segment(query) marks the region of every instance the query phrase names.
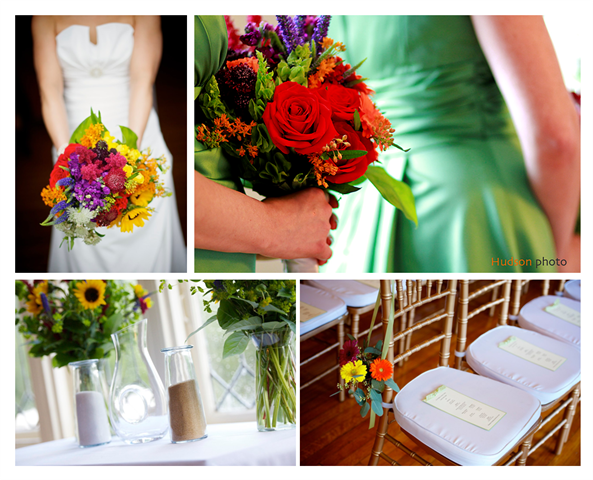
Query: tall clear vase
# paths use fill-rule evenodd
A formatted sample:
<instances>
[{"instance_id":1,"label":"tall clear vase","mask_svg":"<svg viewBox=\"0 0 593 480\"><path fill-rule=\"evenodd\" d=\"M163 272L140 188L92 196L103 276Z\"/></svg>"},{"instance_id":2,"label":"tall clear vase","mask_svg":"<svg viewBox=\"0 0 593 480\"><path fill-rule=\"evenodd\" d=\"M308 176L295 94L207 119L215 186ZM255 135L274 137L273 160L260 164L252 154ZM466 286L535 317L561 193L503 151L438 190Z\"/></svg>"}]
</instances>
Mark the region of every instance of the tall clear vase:
<instances>
[{"instance_id":1,"label":"tall clear vase","mask_svg":"<svg viewBox=\"0 0 593 480\"><path fill-rule=\"evenodd\" d=\"M110 390L110 417L112 426L119 437L125 442L130 444L150 442L161 438L166 434L169 425L167 411L167 403L164 388L161 380L148 352L146 344L147 320L143 319L111 335L115 346L116 358L113 378Z\"/></svg>"},{"instance_id":2,"label":"tall clear vase","mask_svg":"<svg viewBox=\"0 0 593 480\"><path fill-rule=\"evenodd\" d=\"M295 362L292 333L289 328L273 332L252 334L251 338L256 348L256 366L255 364L257 426L259 431L270 431L295 428L296 424L296 387Z\"/></svg>"}]
</instances>

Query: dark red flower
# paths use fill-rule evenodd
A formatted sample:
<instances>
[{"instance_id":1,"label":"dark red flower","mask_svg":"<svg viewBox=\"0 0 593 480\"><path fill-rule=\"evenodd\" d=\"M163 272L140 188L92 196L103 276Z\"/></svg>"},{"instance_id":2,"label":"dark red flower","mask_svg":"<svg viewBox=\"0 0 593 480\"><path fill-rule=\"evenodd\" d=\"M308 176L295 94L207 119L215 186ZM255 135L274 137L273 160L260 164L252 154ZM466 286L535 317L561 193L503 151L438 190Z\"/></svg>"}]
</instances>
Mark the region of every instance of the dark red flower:
<instances>
[{"instance_id":1,"label":"dark red flower","mask_svg":"<svg viewBox=\"0 0 593 480\"><path fill-rule=\"evenodd\" d=\"M109 172L104 179L106 185L111 191L111 193L117 193L123 191L125 188L126 175L124 171L120 168L112 168Z\"/></svg>"},{"instance_id":2,"label":"dark red flower","mask_svg":"<svg viewBox=\"0 0 593 480\"><path fill-rule=\"evenodd\" d=\"M339 184L346 183L360 178L366 171L369 164L377 159L377 153L374 148L371 141L363 137L361 132L356 132L348 122L341 121L333 123L340 137L347 135L347 142L351 144L346 150L362 150L367 151L367 154L357 158L346 160L338 160L336 163L339 169L335 175L326 177L328 182Z\"/></svg>"},{"instance_id":3,"label":"dark red flower","mask_svg":"<svg viewBox=\"0 0 593 480\"><path fill-rule=\"evenodd\" d=\"M354 113L358 108L360 103L359 92L355 89L349 88L336 84L331 84L329 85L323 85L319 88L314 90L319 96L330 103L332 110L332 121L352 121Z\"/></svg>"},{"instance_id":4,"label":"dark red flower","mask_svg":"<svg viewBox=\"0 0 593 480\"><path fill-rule=\"evenodd\" d=\"M340 367L350 362L354 362L358 354L360 354L360 350L358 346L356 341L345 341L343 348L339 351L339 355Z\"/></svg>"}]
</instances>

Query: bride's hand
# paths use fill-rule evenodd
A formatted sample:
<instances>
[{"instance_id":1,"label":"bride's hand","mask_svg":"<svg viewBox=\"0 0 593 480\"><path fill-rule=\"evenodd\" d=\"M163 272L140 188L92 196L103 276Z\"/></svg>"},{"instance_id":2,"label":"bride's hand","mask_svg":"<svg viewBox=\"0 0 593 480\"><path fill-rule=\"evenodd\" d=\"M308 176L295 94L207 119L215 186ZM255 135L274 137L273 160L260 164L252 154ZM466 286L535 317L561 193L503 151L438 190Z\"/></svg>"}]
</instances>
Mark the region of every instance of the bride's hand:
<instances>
[{"instance_id":1,"label":"bride's hand","mask_svg":"<svg viewBox=\"0 0 593 480\"><path fill-rule=\"evenodd\" d=\"M336 198L317 188L309 188L304 190L278 198L270 198L262 202L268 212L268 217L274 226L275 234L272 238L267 239L264 255L272 257L289 259L300 258L317 258L320 264L324 263L333 255L330 248L331 240L329 232L337 227L337 217L332 213L332 209L339 207Z\"/></svg>"}]
</instances>

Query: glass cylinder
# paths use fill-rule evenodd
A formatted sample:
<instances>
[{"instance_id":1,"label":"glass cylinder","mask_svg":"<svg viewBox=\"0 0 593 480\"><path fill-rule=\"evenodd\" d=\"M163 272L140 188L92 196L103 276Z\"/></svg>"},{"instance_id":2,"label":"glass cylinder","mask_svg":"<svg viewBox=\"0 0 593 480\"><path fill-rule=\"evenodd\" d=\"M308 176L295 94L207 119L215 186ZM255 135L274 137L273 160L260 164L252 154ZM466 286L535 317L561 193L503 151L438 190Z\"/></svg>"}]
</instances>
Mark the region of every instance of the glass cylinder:
<instances>
[{"instance_id":1,"label":"glass cylinder","mask_svg":"<svg viewBox=\"0 0 593 480\"><path fill-rule=\"evenodd\" d=\"M110 397L109 412L113 428L119 437L125 442L131 444L151 442L162 438L168 430L167 405L163 384L149 354L146 344L147 319L143 319L110 335L115 345L116 359L113 378L110 389Z\"/></svg>"},{"instance_id":2,"label":"glass cylinder","mask_svg":"<svg viewBox=\"0 0 593 480\"><path fill-rule=\"evenodd\" d=\"M293 340L293 333L288 328L270 332L252 333L251 338L256 348L256 364L255 369L257 426L259 431L270 431L295 428L296 424L296 382Z\"/></svg>"},{"instance_id":3,"label":"glass cylinder","mask_svg":"<svg viewBox=\"0 0 593 480\"><path fill-rule=\"evenodd\" d=\"M111 442L111 434L107 414L106 401L103 392L103 381L98 367L99 359L87 360L69 363L74 384L75 430L78 443L81 448L102 445Z\"/></svg>"},{"instance_id":4,"label":"glass cylinder","mask_svg":"<svg viewBox=\"0 0 593 480\"><path fill-rule=\"evenodd\" d=\"M169 415L172 443L185 443L203 439L207 437L206 430L207 426L198 384L196 379L193 361L191 354L192 344L168 348L164 348L160 351L165 354L165 382L168 393Z\"/></svg>"}]
</instances>

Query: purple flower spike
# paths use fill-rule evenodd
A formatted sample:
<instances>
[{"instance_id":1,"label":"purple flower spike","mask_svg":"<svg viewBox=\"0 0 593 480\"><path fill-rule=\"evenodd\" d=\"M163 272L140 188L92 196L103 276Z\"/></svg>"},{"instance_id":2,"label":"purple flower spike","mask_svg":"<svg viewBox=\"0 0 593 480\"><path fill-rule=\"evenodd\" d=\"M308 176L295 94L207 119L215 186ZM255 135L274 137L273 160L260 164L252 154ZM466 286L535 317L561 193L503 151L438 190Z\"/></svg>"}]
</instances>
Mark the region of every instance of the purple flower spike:
<instances>
[{"instance_id":1,"label":"purple flower spike","mask_svg":"<svg viewBox=\"0 0 593 480\"><path fill-rule=\"evenodd\" d=\"M323 38L327 37L329 25L330 24L331 16L329 15L322 15L318 17L313 35L313 41L317 43L317 44L321 44Z\"/></svg>"},{"instance_id":2,"label":"purple flower spike","mask_svg":"<svg viewBox=\"0 0 593 480\"><path fill-rule=\"evenodd\" d=\"M71 177L64 177L56 182L56 185L59 186L67 187L74 184L75 182L73 178Z\"/></svg>"},{"instance_id":3,"label":"purple flower spike","mask_svg":"<svg viewBox=\"0 0 593 480\"><path fill-rule=\"evenodd\" d=\"M57 219L54 221L53 225L56 225L62 223L67 220L68 220L68 215L66 211L64 211L62 215Z\"/></svg>"},{"instance_id":4,"label":"purple flower spike","mask_svg":"<svg viewBox=\"0 0 593 480\"><path fill-rule=\"evenodd\" d=\"M64 210L70 206L66 200L63 200L58 203L50 210L50 214L55 214L63 210Z\"/></svg>"},{"instance_id":5,"label":"purple flower spike","mask_svg":"<svg viewBox=\"0 0 593 480\"><path fill-rule=\"evenodd\" d=\"M277 15L278 25L282 34L282 37L286 46L288 54L289 54L300 44L300 40L295 27L293 20L290 16L286 15Z\"/></svg>"},{"instance_id":6,"label":"purple flower spike","mask_svg":"<svg viewBox=\"0 0 593 480\"><path fill-rule=\"evenodd\" d=\"M300 40L300 45L304 42L306 35L305 29L307 16L305 15L296 15L295 18L294 23L296 32Z\"/></svg>"},{"instance_id":7,"label":"purple flower spike","mask_svg":"<svg viewBox=\"0 0 593 480\"><path fill-rule=\"evenodd\" d=\"M43 306L46 314L51 318L51 311L48 299L45 293L41 293L40 295L42 303Z\"/></svg>"}]
</instances>

